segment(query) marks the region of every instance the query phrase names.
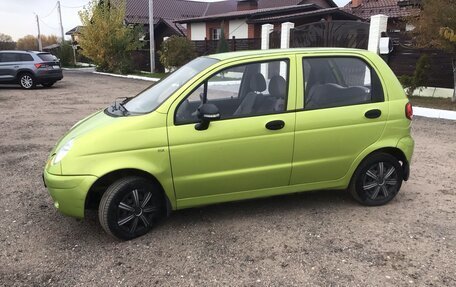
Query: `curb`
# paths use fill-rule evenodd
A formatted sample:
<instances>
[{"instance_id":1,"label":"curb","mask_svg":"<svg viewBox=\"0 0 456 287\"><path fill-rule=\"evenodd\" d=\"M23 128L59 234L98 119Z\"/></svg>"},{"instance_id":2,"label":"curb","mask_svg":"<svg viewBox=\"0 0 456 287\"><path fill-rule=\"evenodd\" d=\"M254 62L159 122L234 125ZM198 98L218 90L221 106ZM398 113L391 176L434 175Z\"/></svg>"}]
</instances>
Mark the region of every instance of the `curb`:
<instances>
[{"instance_id":1,"label":"curb","mask_svg":"<svg viewBox=\"0 0 456 287\"><path fill-rule=\"evenodd\" d=\"M68 71L94 71L95 67L87 67L75 68L71 68L63 67L60 69Z\"/></svg>"},{"instance_id":2,"label":"curb","mask_svg":"<svg viewBox=\"0 0 456 287\"><path fill-rule=\"evenodd\" d=\"M109 76L123 78L141 80L155 82L159 81L161 79L157 78L154 78L141 76L135 75L122 75L109 73L93 71L94 74L104 75Z\"/></svg>"},{"instance_id":3,"label":"curb","mask_svg":"<svg viewBox=\"0 0 456 287\"><path fill-rule=\"evenodd\" d=\"M414 106L413 109L414 115L423 117L441 119L452 120L456 120L456 111L443 110L437 109L418 107Z\"/></svg>"}]
</instances>

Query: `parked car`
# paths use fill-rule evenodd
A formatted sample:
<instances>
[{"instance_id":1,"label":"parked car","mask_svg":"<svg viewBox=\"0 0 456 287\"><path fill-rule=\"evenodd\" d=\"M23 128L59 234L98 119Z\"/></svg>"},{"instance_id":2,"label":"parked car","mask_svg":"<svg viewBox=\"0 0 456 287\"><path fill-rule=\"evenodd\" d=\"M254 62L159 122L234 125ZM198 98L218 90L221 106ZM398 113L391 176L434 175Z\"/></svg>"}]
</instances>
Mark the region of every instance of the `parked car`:
<instances>
[{"instance_id":1,"label":"parked car","mask_svg":"<svg viewBox=\"0 0 456 287\"><path fill-rule=\"evenodd\" d=\"M66 215L82 218L86 209L97 208L101 225L110 234L121 239L131 239L147 233L160 217L174 210L210 204L321 189L348 189L354 198L364 205L373 206L386 204L396 196L403 181L408 179L414 141L410 134L412 115L412 108L398 80L384 61L377 55L364 50L322 48L233 52L197 58L135 97L122 100L76 123L51 152L44 170L44 180L56 207Z\"/></svg>"},{"instance_id":2,"label":"parked car","mask_svg":"<svg viewBox=\"0 0 456 287\"><path fill-rule=\"evenodd\" d=\"M45 52L19 51L13 50L15 51L0 51L0 84L18 84L25 89L33 89L38 83L46 87L51 87L56 82L62 79L63 76L59 60L52 54Z\"/></svg>"}]
</instances>

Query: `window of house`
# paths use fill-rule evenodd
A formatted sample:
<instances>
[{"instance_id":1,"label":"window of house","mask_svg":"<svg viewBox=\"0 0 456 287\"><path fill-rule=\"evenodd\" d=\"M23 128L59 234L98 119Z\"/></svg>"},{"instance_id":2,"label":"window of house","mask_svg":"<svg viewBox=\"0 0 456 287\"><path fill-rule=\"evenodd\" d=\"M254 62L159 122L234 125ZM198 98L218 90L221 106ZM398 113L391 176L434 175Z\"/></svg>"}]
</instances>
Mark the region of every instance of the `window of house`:
<instances>
[{"instance_id":1,"label":"window of house","mask_svg":"<svg viewBox=\"0 0 456 287\"><path fill-rule=\"evenodd\" d=\"M280 60L273 61L240 65L226 69L211 76L190 93L185 100L180 103L176 111L175 120L175 124L185 124L198 122L198 108L204 103L210 103L215 105L218 109L222 119L236 118L285 112L286 108L286 104L288 88L288 61Z\"/></svg>"},{"instance_id":2,"label":"window of house","mask_svg":"<svg viewBox=\"0 0 456 287\"><path fill-rule=\"evenodd\" d=\"M212 40L219 40L221 37L221 28L213 28L212 31L212 36L211 34Z\"/></svg>"},{"instance_id":3,"label":"window of house","mask_svg":"<svg viewBox=\"0 0 456 287\"><path fill-rule=\"evenodd\" d=\"M303 58L304 77L305 93L304 97L305 109L308 110L338 107L376 102L380 102L384 100L383 92L379 78L375 71L365 62L359 58L351 57L326 57L322 58Z\"/></svg>"}]
</instances>

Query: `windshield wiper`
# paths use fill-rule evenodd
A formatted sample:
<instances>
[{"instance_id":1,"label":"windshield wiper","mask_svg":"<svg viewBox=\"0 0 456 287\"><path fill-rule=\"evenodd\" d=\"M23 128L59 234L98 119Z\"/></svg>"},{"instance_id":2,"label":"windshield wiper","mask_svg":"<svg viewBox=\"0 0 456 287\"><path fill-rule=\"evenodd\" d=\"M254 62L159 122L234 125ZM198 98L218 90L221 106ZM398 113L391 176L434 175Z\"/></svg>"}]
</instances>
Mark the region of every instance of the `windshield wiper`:
<instances>
[{"instance_id":1,"label":"windshield wiper","mask_svg":"<svg viewBox=\"0 0 456 287\"><path fill-rule=\"evenodd\" d=\"M125 106L125 103L132 97L123 97L121 98L117 98L112 106L112 109L115 110L120 111L124 117L125 116L128 115L129 112ZM122 101L118 101L121 100L122 98Z\"/></svg>"}]
</instances>

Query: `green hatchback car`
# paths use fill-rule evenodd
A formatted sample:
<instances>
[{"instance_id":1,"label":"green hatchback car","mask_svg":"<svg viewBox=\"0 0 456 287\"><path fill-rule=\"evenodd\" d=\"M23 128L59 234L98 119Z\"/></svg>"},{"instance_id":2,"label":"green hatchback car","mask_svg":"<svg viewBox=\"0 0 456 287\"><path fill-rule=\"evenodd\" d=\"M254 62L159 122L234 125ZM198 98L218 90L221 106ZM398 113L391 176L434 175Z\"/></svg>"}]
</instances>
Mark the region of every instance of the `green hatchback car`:
<instances>
[{"instance_id":1,"label":"green hatchback car","mask_svg":"<svg viewBox=\"0 0 456 287\"><path fill-rule=\"evenodd\" d=\"M327 48L233 52L197 58L134 97L118 100L111 106L76 123L51 152L44 170L44 180L56 208L66 215L83 219L86 209L97 208L101 225L110 234L121 239L131 239L147 233L159 219L174 210L210 204L321 189L348 189L354 198L361 203L370 206L382 205L392 200L398 192L403 181L408 179L414 141L410 135L412 115L412 108L401 85L387 64L377 55L364 50Z\"/></svg>"}]
</instances>

